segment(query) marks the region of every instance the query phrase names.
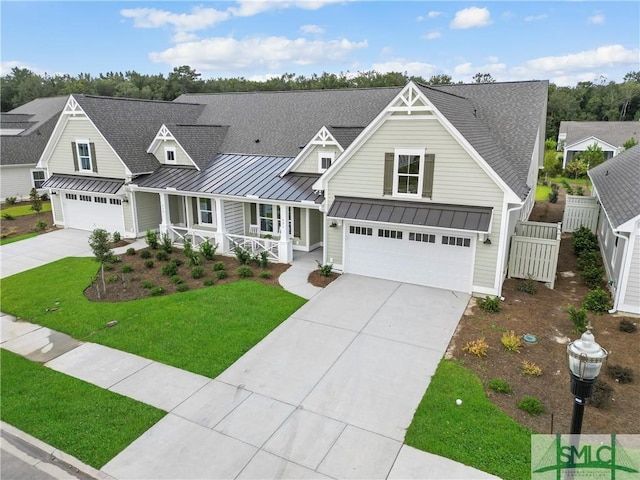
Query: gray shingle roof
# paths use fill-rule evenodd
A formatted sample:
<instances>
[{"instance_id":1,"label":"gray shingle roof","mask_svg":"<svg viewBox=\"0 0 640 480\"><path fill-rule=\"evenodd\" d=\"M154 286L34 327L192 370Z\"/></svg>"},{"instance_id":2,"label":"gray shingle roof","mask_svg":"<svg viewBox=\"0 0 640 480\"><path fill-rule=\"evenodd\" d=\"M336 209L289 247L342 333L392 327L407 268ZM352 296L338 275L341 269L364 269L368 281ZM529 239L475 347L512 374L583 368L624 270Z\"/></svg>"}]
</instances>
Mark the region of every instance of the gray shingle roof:
<instances>
[{"instance_id":1,"label":"gray shingle roof","mask_svg":"<svg viewBox=\"0 0 640 480\"><path fill-rule=\"evenodd\" d=\"M481 207L437 204L391 200L368 199L337 196L327 215L329 217L399 224L416 225L428 227L449 228L473 231L487 232L490 226L492 211L491 207Z\"/></svg>"},{"instance_id":2,"label":"gray shingle roof","mask_svg":"<svg viewBox=\"0 0 640 480\"><path fill-rule=\"evenodd\" d=\"M2 136L0 143L0 165L35 165L43 152L68 97L50 97L36 99L9 112L2 114L1 122L3 128L26 128L17 136ZM13 119L19 121L13 123Z\"/></svg>"},{"instance_id":3,"label":"gray shingle roof","mask_svg":"<svg viewBox=\"0 0 640 480\"><path fill-rule=\"evenodd\" d=\"M135 183L140 187L155 188L173 187L179 191L244 197L251 195L263 199L298 202L305 201L319 204L324 199L311 188L320 175L306 174L288 174L280 178L280 174L294 158L288 157L230 154L221 154L208 164L206 169L200 171L186 167L162 166L153 174L139 178Z\"/></svg>"},{"instance_id":4,"label":"gray shingle roof","mask_svg":"<svg viewBox=\"0 0 640 480\"><path fill-rule=\"evenodd\" d=\"M65 190L80 191L107 194L116 194L124 186L124 180L109 178L54 174L44 182L43 188L48 188Z\"/></svg>"},{"instance_id":5,"label":"gray shingle roof","mask_svg":"<svg viewBox=\"0 0 640 480\"><path fill-rule=\"evenodd\" d=\"M590 170L588 173L595 187L601 203L615 229L640 214L640 145L637 145Z\"/></svg>"},{"instance_id":6,"label":"gray shingle roof","mask_svg":"<svg viewBox=\"0 0 640 480\"><path fill-rule=\"evenodd\" d=\"M222 147L222 152L241 152L246 154L286 156L295 157L300 151L323 126L330 125L368 125L400 91L400 87L387 88L267 92L208 94L183 94L173 102L187 102L207 104L197 123L206 124L229 125L230 128Z\"/></svg>"},{"instance_id":7,"label":"gray shingle roof","mask_svg":"<svg viewBox=\"0 0 640 480\"><path fill-rule=\"evenodd\" d=\"M332 135L341 146L345 150L358 136L364 129L365 127L332 126L327 127L327 128Z\"/></svg>"},{"instance_id":8,"label":"gray shingle roof","mask_svg":"<svg viewBox=\"0 0 640 480\"><path fill-rule=\"evenodd\" d=\"M617 147L621 147L624 143L632 137L640 142L640 121L589 122L571 121L563 121L560 125L560 132L566 132L565 145L571 145L593 136L610 144Z\"/></svg>"},{"instance_id":9,"label":"gray shingle roof","mask_svg":"<svg viewBox=\"0 0 640 480\"><path fill-rule=\"evenodd\" d=\"M171 102L108 97L104 97L73 94L74 97L102 134L134 175L152 172L158 167L159 163L153 155L145 152L155 137L162 124L194 124L204 109L203 105L183 104L178 104Z\"/></svg>"},{"instance_id":10,"label":"gray shingle roof","mask_svg":"<svg viewBox=\"0 0 640 480\"><path fill-rule=\"evenodd\" d=\"M201 125L183 125L165 124L180 144L187 152L192 159L201 169L205 167L208 162L221 152L221 147L228 130L229 126Z\"/></svg>"},{"instance_id":11,"label":"gray shingle roof","mask_svg":"<svg viewBox=\"0 0 640 480\"><path fill-rule=\"evenodd\" d=\"M548 81L530 81L528 82L507 82L476 84L464 84L440 86L420 86L423 92L462 134L516 194L524 199L530 189L526 182L534 145L541 129L544 136L548 86ZM442 93L451 94L445 97ZM442 95L434 95L438 91Z\"/></svg>"}]
</instances>

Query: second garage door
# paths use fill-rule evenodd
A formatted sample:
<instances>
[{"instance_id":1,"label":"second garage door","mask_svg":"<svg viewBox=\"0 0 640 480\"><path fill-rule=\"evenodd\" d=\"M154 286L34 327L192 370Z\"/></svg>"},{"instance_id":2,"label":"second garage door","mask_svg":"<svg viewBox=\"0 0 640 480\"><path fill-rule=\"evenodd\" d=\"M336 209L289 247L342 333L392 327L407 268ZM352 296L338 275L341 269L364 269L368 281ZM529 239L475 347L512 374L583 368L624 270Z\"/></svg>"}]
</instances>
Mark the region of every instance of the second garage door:
<instances>
[{"instance_id":1,"label":"second garage door","mask_svg":"<svg viewBox=\"0 0 640 480\"><path fill-rule=\"evenodd\" d=\"M110 233L117 232L124 233L124 223L121 200L117 198L87 194L73 193L65 193L63 197L63 206L65 223L65 227L83 230L92 230L98 228L104 229Z\"/></svg>"},{"instance_id":2,"label":"second garage door","mask_svg":"<svg viewBox=\"0 0 640 480\"><path fill-rule=\"evenodd\" d=\"M384 226L375 226L360 224L347 224L345 244L345 272L464 292L471 292L476 235L456 232L401 229Z\"/></svg>"}]
</instances>

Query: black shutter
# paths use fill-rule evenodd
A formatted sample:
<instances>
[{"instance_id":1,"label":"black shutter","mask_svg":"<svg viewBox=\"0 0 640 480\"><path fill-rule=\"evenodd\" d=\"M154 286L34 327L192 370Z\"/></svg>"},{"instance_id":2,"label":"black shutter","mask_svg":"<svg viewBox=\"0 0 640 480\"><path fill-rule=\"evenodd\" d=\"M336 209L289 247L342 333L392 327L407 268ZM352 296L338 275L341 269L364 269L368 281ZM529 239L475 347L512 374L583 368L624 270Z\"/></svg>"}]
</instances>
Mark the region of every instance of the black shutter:
<instances>
[{"instance_id":1,"label":"black shutter","mask_svg":"<svg viewBox=\"0 0 640 480\"><path fill-rule=\"evenodd\" d=\"M94 143L90 143L90 151L92 166L93 172L96 173L98 172L97 167L97 161L95 149L95 145Z\"/></svg>"},{"instance_id":2,"label":"black shutter","mask_svg":"<svg viewBox=\"0 0 640 480\"><path fill-rule=\"evenodd\" d=\"M77 150L76 146L76 142L73 142L71 143L72 147L72 152L73 160L74 170L77 171L79 170L78 161Z\"/></svg>"},{"instance_id":3,"label":"black shutter","mask_svg":"<svg viewBox=\"0 0 640 480\"><path fill-rule=\"evenodd\" d=\"M385 153L384 166L384 176L383 195L392 195L393 191L393 187L394 153L392 152Z\"/></svg>"},{"instance_id":4,"label":"black shutter","mask_svg":"<svg viewBox=\"0 0 640 480\"><path fill-rule=\"evenodd\" d=\"M435 155L433 154L426 154L425 157L424 168L422 197L427 198L431 198L433 194L433 185L434 173Z\"/></svg>"},{"instance_id":5,"label":"black shutter","mask_svg":"<svg viewBox=\"0 0 640 480\"><path fill-rule=\"evenodd\" d=\"M257 224L257 214L256 207L257 207L255 203L251 203L253 204L250 204L250 224L255 225Z\"/></svg>"},{"instance_id":6,"label":"black shutter","mask_svg":"<svg viewBox=\"0 0 640 480\"><path fill-rule=\"evenodd\" d=\"M301 232L300 228L301 218L300 208L294 206L293 211L293 219L294 229L293 236L299 238L301 238ZM307 215L308 215L310 211L307 211Z\"/></svg>"}]
</instances>

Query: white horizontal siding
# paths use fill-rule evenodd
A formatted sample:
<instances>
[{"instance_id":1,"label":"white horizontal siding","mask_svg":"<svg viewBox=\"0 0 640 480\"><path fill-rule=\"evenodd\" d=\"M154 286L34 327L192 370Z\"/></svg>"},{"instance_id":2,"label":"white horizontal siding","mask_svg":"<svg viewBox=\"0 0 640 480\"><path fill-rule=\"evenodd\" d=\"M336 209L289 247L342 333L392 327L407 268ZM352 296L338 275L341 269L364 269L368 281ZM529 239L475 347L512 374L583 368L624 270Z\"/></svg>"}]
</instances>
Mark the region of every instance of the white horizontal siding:
<instances>
[{"instance_id":1,"label":"white horizontal siding","mask_svg":"<svg viewBox=\"0 0 640 480\"><path fill-rule=\"evenodd\" d=\"M53 222L56 226L64 226L64 217L63 213L61 195L52 195L50 196L52 208Z\"/></svg>"},{"instance_id":2,"label":"white horizontal siding","mask_svg":"<svg viewBox=\"0 0 640 480\"><path fill-rule=\"evenodd\" d=\"M158 194L143 192L135 192L135 202L138 225L138 235L142 235L148 230L157 230L162 220L161 214L160 199Z\"/></svg>"},{"instance_id":3,"label":"white horizontal siding","mask_svg":"<svg viewBox=\"0 0 640 480\"><path fill-rule=\"evenodd\" d=\"M126 170L124 166L107 143L86 117L70 118L66 124L60 137L52 152L48 165L49 171L51 173L106 177L111 178L125 178ZM78 140L88 140L95 144L95 149L97 165L97 173L91 172L82 172L75 170L72 149L72 143Z\"/></svg>"},{"instance_id":4,"label":"white horizontal siding","mask_svg":"<svg viewBox=\"0 0 640 480\"><path fill-rule=\"evenodd\" d=\"M244 235L244 207L242 202L226 201L226 199L223 203L224 214L225 230L228 233L238 235Z\"/></svg>"},{"instance_id":5,"label":"white horizontal siding","mask_svg":"<svg viewBox=\"0 0 640 480\"><path fill-rule=\"evenodd\" d=\"M325 221L324 227L327 233L327 242L328 244L326 248L327 262L336 265L344 265L343 256L343 226L333 227L329 227L330 221Z\"/></svg>"},{"instance_id":6,"label":"white horizontal siding","mask_svg":"<svg viewBox=\"0 0 640 480\"><path fill-rule=\"evenodd\" d=\"M165 164L171 165L192 166L194 165L184 150L180 147L176 141L172 140L168 140L160 142L152 153L157 158L160 163ZM167 163L166 161L165 148L174 148L176 161L175 163Z\"/></svg>"},{"instance_id":7,"label":"white horizontal siding","mask_svg":"<svg viewBox=\"0 0 640 480\"><path fill-rule=\"evenodd\" d=\"M626 287L622 293L619 309L620 310L633 313L640 314L640 235L635 235L634 243L633 247L630 251L632 255L628 275L626 282Z\"/></svg>"},{"instance_id":8,"label":"white horizontal siding","mask_svg":"<svg viewBox=\"0 0 640 480\"><path fill-rule=\"evenodd\" d=\"M33 165L15 166L2 166L0 169L0 189L2 202L9 197L16 197L18 201L28 199L30 192L33 187L31 173L31 169L35 167L36 158Z\"/></svg>"},{"instance_id":9,"label":"white horizontal siding","mask_svg":"<svg viewBox=\"0 0 640 480\"><path fill-rule=\"evenodd\" d=\"M328 145L324 147L321 145L315 145L310 150L300 164L296 167L294 171L300 173L320 173L318 155L320 152L327 153L332 153L334 156L334 162L340 154L340 150L336 146Z\"/></svg>"}]
</instances>

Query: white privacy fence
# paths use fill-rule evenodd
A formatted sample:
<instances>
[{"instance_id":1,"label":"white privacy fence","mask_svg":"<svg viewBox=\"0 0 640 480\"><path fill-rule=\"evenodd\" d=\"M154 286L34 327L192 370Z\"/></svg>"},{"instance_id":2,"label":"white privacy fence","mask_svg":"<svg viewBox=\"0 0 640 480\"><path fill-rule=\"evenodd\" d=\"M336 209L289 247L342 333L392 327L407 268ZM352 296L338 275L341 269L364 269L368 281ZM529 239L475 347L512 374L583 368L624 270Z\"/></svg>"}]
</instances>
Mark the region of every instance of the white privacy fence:
<instances>
[{"instance_id":1,"label":"white privacy fence","mask_svg":"<svg viewBox=\"0 0 640 480\"><path fill-rule=\"evenodd\" d=\"M594 234L597 228L599 208L596 197L591 197L567 195L562 224L562 232L572 232L583 226L588 227Z\"/></svg>"},{"instance_id":2,"label":"white privacy fence","mask_svg":"<svg viewBox=\"0 0 640 480\"><path fill-rule=\"evenodd\" d=\"M516 226L516 234L512 237L509 256L508 277L513 278L532 279L538 281L545 282L550 288L554 289L561 236L561 223L519 222Z\"/></svg>"}]
</instances>

